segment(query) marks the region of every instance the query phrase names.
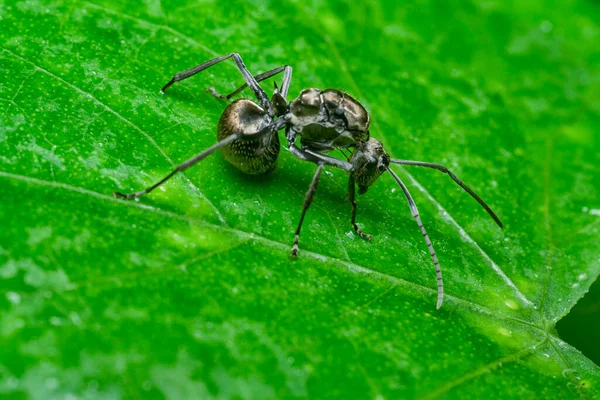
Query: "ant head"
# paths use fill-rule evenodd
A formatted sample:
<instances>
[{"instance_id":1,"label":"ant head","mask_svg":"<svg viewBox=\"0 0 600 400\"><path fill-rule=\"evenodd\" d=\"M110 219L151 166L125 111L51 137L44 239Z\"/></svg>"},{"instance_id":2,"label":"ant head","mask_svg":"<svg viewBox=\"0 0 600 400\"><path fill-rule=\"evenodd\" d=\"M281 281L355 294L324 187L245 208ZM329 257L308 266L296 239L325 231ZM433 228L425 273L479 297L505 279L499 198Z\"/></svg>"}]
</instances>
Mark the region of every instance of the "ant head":
<instances>
[{"instance_id":1,"label":"ant head","mask_svg":"<svg viewBox=\"0 0 600 400\"><path fill-rule=\"evenodd\" d=\"M358 144L356 149L352 155L350 161L354 168L355 179L359 189L359 194L363 194L367 192L368 188L374 183L381 174L386 171L390 163L390 157L387 152L383 149L383 145L377 139L372 138L362 143Z\"/></svg>"}]
</instances>

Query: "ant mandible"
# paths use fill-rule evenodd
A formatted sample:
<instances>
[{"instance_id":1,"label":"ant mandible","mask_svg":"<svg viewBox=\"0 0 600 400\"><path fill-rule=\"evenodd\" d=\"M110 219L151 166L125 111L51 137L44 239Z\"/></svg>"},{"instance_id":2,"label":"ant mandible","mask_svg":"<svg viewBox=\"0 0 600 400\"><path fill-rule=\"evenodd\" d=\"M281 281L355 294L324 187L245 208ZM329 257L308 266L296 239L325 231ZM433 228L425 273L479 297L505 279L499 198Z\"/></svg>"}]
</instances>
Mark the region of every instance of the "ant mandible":
<instances>
[{"instance_id":1,"label":"ant mandible","mask_svg":"<svg viewBox=\"0 0 600 400\"><path fill-rule=\"evenodd\" d=\"M445 173L475 199L502 229L501 221L486 203L445 166L428 162L392 159L378 140L370 137L369 128L370 120L368 112L358 101L346 93L333 89L322 90L311 88L303 90L297 98L288 103L286 99L291 81L292 67L285 65L255 76L250 73L238 53L231 53L208 61L193 68L176 74L162 89L163 94L174 83L188 78L222 61L233 58L246 83L227 96L220 95L213 87L208 89L218 98L229 99L249 86L258 102L247 99L238 99L229 104L223 112L217 126L217 143L181 164L159 182L141 191L127 194L115 191L114 196L126 199L136 198L149 193L177 173L186 169L220 149L225 159L242 172L255 175L272 172L275 168L280 146L278 131L285 129L288 150L297 158L317 164L317 168L306 195L301 216L295 234L291 255L296 258L299 248L299 236L306 213L314 197L318 182L326 164L349 172L348 192L347 197L352 206L351 223L357 235L371 241L371 235L361 232L356 223L356 185L360 194L364 194L373 183L385 172L389 172L403 191L412 214L424 238L435 267L438 291L437 310L442 306L444 290L441 270L435 250L422 222L416 205L406 186L390 167L390 163L429 168ZM283 72L283 77L280 90L276 85L271 100L258 83ZM327 155L331 150L348 150L352 152L346 161ZM299 136L300 148L295 144Z\"/></svg>"}]
</instances>

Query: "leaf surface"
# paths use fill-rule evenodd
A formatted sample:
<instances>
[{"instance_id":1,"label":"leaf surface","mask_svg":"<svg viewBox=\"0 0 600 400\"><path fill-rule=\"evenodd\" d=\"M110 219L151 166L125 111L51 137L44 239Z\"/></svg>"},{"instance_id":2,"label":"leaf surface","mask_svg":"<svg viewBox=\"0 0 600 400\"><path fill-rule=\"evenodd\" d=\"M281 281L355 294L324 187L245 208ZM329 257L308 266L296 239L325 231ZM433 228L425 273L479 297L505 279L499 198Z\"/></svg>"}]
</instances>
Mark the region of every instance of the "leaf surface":
<instances>
[{"instance_id":1,"label":"leaf surface","mask_svg":"<svg viewBox=\"0 0 600 400\"><path fill-rule=\"evenodd\" d=\"M382 3L348 6L343 3L217 2L59 2L30 0L0 2L0 226L1 341L0 392L10 398L292 398L592 398L600 396L600 368L558 337L553 326L573 307L600 274L599 199L600 54L597 49L599 8L595 2L562 2L550 8L543 2L445 4L425 1L405 6ZM307 186L316 168L282 151L276 173L258 178L239 174L217 154L179 175L150 195L130 203L112 198L112 190L135 191L153 184L176 165L215 143L215 126L226 104L204 92L209 85L224 93L243 83L233 63L228 61L171 88L164 96L158 91L175 73L230 51L238 51L254 74L289 63L294 69L290 99L305 87L338 88L355 96L371 112L371 135L381 140L392 157L444 163L486 200L506 224L502 231L476 203L444 174L415 167L393 167L410 188L441 261L446 291L444 307L435 311L435 275L429 254L400 190L386 174L357 202L360 228L374 236L371 243L361 240L352 233L345 172L327 169L303 227L299 260L290 260L289 253ZM262 85L270 93L273 82Z\"/></svg>"}]
</instances>

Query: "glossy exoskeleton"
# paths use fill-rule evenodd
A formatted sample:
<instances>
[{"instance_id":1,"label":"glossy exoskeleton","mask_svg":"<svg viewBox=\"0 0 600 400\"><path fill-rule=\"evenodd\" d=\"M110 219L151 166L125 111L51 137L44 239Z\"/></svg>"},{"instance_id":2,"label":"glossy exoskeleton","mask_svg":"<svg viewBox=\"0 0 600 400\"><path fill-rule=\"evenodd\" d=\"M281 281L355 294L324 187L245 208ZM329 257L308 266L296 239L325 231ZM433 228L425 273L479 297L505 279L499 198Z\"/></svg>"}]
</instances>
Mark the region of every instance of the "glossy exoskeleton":
<instances>
[{"instance_id":1,"label":"glossy exoskeleton","mask_svg":"<svg viewBox=\"0 0 600 400\"><path fill-rule=\"evenodd\" d=\"M249 86L257 100L239 99L229 104L221 115L217 129L217 143L178 166L162 180L144 190L128 194L114 192L115 196L127 199L138 197L148 193L175 175L220 149L225 159L242 172L249 174L262 174L271 172L275 169L280 147L278 131L285 130L287 148L295 157L317 164L317 169L309 186L296 232L291 254L295 257L299 250L299 236L306 213L313 199L322 172L326 164L349 172L348 199L352 206L351 223L356 234L370 241L372 236L361 231L356 223L356 186L359 194L364 194L373 183L385 172L389 172L402 190L408 202L412 214L424 238L435 267L438 290L437 309L443 303L443 281L438 259L430 239L425 229L414 201L406 186L390 167L392 163L430 168L446 173L481 205L501 228L502 224L497 216L483 200L444 166L427 162L393 159L387 153L380 142L370 136L369 129L370 120L368 112L359 102L348 94L334 89L321 90L314 88L304 89L298 97L288 103L286 99L291 81L292 67L285 65L255 76L250 73L238 53L231 53L211 60L175 75L163 88L163 92L176 82L186 79L224 60L232 58L246 83L227 96L220 95L212 88L208 88L214 96L228 100ZM282 72L283 78L280 90L276 85L271 100L258 83ZM345 161L325 154L335 149L351 151ZM300 146L296 145L299 137Z\"/></svg>"}]
</instances>

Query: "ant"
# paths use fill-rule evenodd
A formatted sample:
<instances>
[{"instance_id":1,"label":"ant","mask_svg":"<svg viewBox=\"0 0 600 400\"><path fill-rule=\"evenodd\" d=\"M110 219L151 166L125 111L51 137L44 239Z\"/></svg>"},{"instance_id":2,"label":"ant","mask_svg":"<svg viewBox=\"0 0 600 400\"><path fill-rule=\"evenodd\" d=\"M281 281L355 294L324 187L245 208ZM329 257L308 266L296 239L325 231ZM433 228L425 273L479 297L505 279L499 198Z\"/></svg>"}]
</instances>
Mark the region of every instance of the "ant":
<instances>
[{"instance_id":1,"label":"ant","mask_svg":"<svg viewBox=\"0 0 600 400\"><path fill-rule=\"evenodd\" d=\"M254 76L247 69L238 53L230 53L176 74L162 89L163 93L176 82L186 79L232 57L245 82L242 86L226 96L220 94L212 87L207 88L216 98L229 99L249 86L258 102L247 99L234 100L223 111L217 126L217 143L181 164L161 180L142 191L126 194L114 191L115 197L127 199L136 198L149 193L177 173L186 169L220 149L225 159L242 172L255 175L269 173L275 169L280 147L278 132L284 128L289 151L297 158L317 164L317 168L308 189L290 255L296 257L299 250L299 236L306 213L314 197L321 174L326 165L342 169L349 173L347 197L352 207L351 222L356 235L371 241L372 236L361 231L356 223L356 185L360 194L364 194L373 183L387 170L405 194L411 212L424 238L435 267L438 291L437 310L441 307L443 300L443 283L441 270L435 250L422 222L416 205L406 186L394 171L390 168L390 164L417 166L434 169L446 174L480 204L502 229L502 222L484 201L445 166L428 162L394 159L385 151L381 142L369 136L370 117L365 108L355 99L348 94L334 89L321 90L313 88L303 90L297 98L288 103L286 99L291 81L292 69L288 64ZM258 83L282 72L283 76L281 88L276 85L271 100ZM334 150L347 150L351 152L346 161L325 154ZM300 148L295 144L299 136Z\"/></svg>"}]
</instances>

